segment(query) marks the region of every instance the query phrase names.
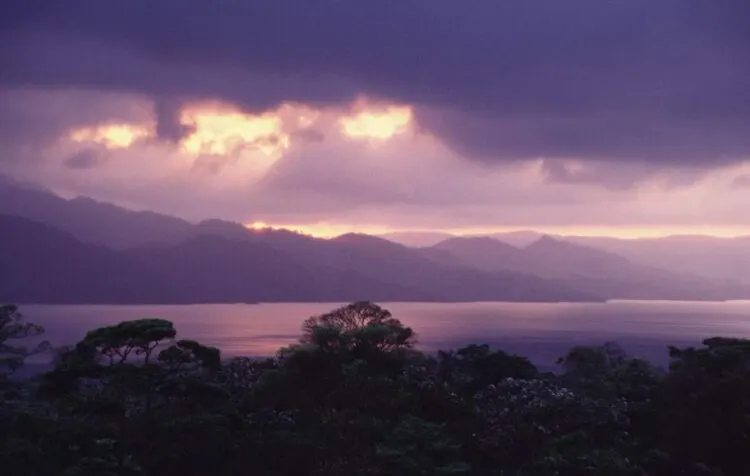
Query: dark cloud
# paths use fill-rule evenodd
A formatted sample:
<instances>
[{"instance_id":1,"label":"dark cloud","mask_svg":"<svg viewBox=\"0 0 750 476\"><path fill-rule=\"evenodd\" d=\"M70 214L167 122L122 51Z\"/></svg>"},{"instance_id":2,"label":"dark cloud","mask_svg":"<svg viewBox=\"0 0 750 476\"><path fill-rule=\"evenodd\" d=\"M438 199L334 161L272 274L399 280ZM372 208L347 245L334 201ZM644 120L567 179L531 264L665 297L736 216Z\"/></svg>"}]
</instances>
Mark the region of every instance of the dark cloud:
<instances>
[{"instance_id":1,"label":"dark cloud","mask_svg":"<svg viewBox=\"0 0 750 476\"><path fill-rule=\"evenodd\" d=\"M131 0L127 2L12 0L4 5L1 61L6 66L2 79L6 85L100 88L165 96L226 98L250 109L263 109L285 100L319 103L347 102L360 93L416 105L420 124L466 154L486 161L550 157L573 157L604 161L662 163L666 166L704 167L734 162L750 155L750 89L746 85L750 70L750 3L745 0L526 0L522 1L388 0L261 0L246 2L231 0ZM168 109L163 114L163 137L181 136Z\"/></svg>"},{"instance_id":2,"label":"dark cloud","mask_svg":"<svg viewBox=\"0 0 750 476\"><path fill-rule=\"evenodd\" d=\"M542 162L542 170L547 180L551 182L557 182L574 184L577 183L598 183L601 178L597 171L589 169L577 170L573 167L560 160L548 159Z\"/></svg>"},{"instance_id":3,"label":"dark cloud","mask_svg":"<svg viewBox=\"0 0 750 476\"><path fill-rule=\"evenodd\" d=\"M138 123L146 121L150 115L147 102L140 96L112 94L88 91L41 91L30 89L16 89L5 91L0 90L0 149L7 153L0 154L0 161L12 161L35 160L41 151L75 128L97 125L103 123L133 122Z\"/></svg>"},{"instance_id":4,"label":"dark cloud","mask_svg":"<svg viewBox=\"0 0 750 476\"><path fill-rule=\"evenodd\" d=\"M95 168L103 162L104 158L99 152L98 150L92 149L85 149L70 156L64 160L64 165L70 169L85 170Z\"/></svg>"},{"instance_id":5,"label":"dark cloud","mask_svg":"<svg viewBox=\"0 0 750 476\"><path fill-rule=\"evenodd\" d=\"M181 102L175 99L159 97L154 102L154 112L156 123L155 133L158 139L167 141L175 144L185 137L190 135L196 128L191 125L182 123L180 119Z\"/></svg>"},{"instance_id":6,"label":"dark cloud","mask_svg":"<svg viewBox=\"0 0 750 476\"><path fill-rule=\"evenodd\" d=\"M445 139L457 152L489 161L497 159L522 160L541 158L581 158L600 162L611 161L645 166L657 164L673 167L696 168L720 166L750 158L750 117L709 115L692 117L670 115L660 111L637 113L614 108L585 114L573 113L566 115L518 115L476 116L448 111L417 112L422 129Z\"/></svg>"}]
</instances>

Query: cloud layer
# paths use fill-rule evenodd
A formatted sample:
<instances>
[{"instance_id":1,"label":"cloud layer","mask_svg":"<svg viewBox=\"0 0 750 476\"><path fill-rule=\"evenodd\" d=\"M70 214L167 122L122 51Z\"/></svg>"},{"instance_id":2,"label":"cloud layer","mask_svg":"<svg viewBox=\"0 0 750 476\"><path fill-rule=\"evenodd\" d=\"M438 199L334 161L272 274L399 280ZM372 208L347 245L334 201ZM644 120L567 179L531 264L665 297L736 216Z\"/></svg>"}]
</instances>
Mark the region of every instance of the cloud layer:
<instances>
[{"instance_id":1,"label":"cloud layer","mask_svg":"<svg viewBox=\"0 0 750 476\"><path fill-rule=\"evenodd\" d=\"M129 2L9 0L0 16L0 140L0 169L51 185L65 193L84 194L197 218L211 216L282 223L329 222L397 228L445 228L513 226L565 226L750 225L737 208L748 196L746 162L750 155L750 3L744 0L547 0L458 2L453 0L372 1L308 0L170 0ZM185 154L184 140L208 126L185 120L185 111L216 100L251 118L282 117L280 130L251 139L244 131L232 147L211 147ZM341 134L340 117L355 117L365 96L370 108L408 107L412 117L406 130L387 141L358 140ZM149 128L149 136L121 149L104 140L69 141L71 131L117 123ZM302 126L285 115L301 113L317 115L313 125Z\"/></svg>"},{"instance_id":2,"label":"cloud layer","mask_svg":"<svg viewBox=\"0 0 750 476\"><path fill-rule=\"evenodd\" d=\"M136 0L114 4L95 0L71 0L51 4L37 0L10 0L3 43L15 45L3 53L4 83L91 88L145 93L160 96L219 97L257 111L289 100L310 103L346 103L360 93L416 106L423 127L453 144L458 150L484 160L504 160L545 156L709 166L743 159L750 153L750 89L745 86L750 69L750 8L745 0L575 0L475 1L470 4L448 0L379 1L299 0L264 0L244 3L233 0Z\"/></svg>"}]
</instances>

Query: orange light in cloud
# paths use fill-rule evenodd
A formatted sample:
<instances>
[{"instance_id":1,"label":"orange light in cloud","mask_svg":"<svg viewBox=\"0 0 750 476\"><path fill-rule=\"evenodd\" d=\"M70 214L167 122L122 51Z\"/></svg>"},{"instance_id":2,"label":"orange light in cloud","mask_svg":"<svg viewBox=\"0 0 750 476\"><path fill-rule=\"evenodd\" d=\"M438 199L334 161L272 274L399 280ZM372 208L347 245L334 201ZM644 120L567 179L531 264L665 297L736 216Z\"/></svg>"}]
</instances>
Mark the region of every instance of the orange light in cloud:
<instances>
[{"instance_id":1,"label":"orange light in cloud","mask_svg":"<svg viewBox=\"0 0 750 476\"><path fill-rule=\"evenodd\" d=\"M290 148L293 134L320 124L337 127L342 135L356 139L386 140L407 130L413 119L411 106L372 104L360 99L353 105L353 112L347 113L331 109L321 110L295 103L282 104L277 109L256 115L245 113L231 105L213 102L186 105L180 112L180 122L190 128L190 133L180 141L180 148L182 152L192 156L208 155L225 156L241 153L255 153L255 163L268 165L274 162ZM120 123L116 124L103 124L78 128L70 132L68 139L76 143L94 143L102 145L108 149L128 149L143 139L155 137L155 127L153 123L145 124ZM259 156L264 156L269 159L264 161Z\"/></svg>"},{"instance_id":2,"label":"orange light in cloud","mask_svg":"<svg viewBox=\"0 0 750 476\"><path fill-rule=\"evenodd\" d=\"M529 226L527 227L494 227L490 228L482 227L453 229L421 230L419 231L435 231L458 235L470 236L530 231L544 234L564 236L605 237L623 239L638 239L659 238L671 236L682 236L701 235L728 238L750 236L750 228L744 227L680 226L665 227L649 226L637 227L631 226Z\"/></svg>"},{"instance_id":3,"label":"orange light in cloud","mask_svg":"<svg viewBox=\"0 0 750 476\"><path fill-rule=\"evenodd\" d=\"M180 143L184 151L194 155L227 155L240 150L256 150L267 156L279 155L290 146L289 136L283 132L283 125L280 118L272 114L267 114L255 116L231 110L218 108L208 109L195 108L184 110L181 115L181 122L194 128L193 132Z\"/></svg>"},{"instance_id":4,"label":"orange light in cloud","mask_svg":"<svg viewBox=\"0 0 750 476\"><path fill-rule=\"evenodd\" d=\"M386 227L372 226L360 226L340 224L332 224L324 222L300 225L293 225L271 224L259 221L245 225L248 228L253 230L276 229L283 229L320 238L332 238L344 234L354 232L375 235L386 233L393 230Z\"/></svg>"},{"instance_id":5,"label":"orange light in cloud","mask_svg":"<svg viewBox=\"0 0 750 476\"><path fill-rule=\"evenodd\" d=\"M284 125L288 126L294 129L304 129L311 126L323 116L323 112L302 104L294 103L283 103L277 110L273 112L274 115L280 118Z\"/></svg>"},{"instance_id":6,"label":"orange light in cloud","mask_svg":"<svg viewBox=\"0 0 750 476\"><path fill-rule=\"evenodd\" d=\"M273 228L272 226L264 222L258 221L259 222L254 222L245 226L253 230L262 230L266 229Z\"/></svg>"},{"instance_id":7,"label":"orange light in cloud","mask_svg":"<svg viewBox=\"0 0 750 476\"><path fill-rule=\"evenodd\" d=\"M76 129L71 132L69 137L73 142L80 143L84 143L88 142L100 144L109 149L123 149L128 148L138 140L146 138L152 135L150 128L143 126L128 124L107 124L90 127L85 127Z\"/></svg>"},{"instance_id":8,"label":"orange light in cloud","mask_svg":"<svg viewBox=\"0 0 750 476\"><path fill-rule=\"evenodd\" d=\"M389 106L384 109L378 110L368 110L365 108L361 111L351 116L345 116L339 119L340 130L344 135L353 138L388 139L395 135L405 131L412 119L412 111L410 107L406 106Z\"/></svg>"},{"instance_id":9,"label":"orange light in cloud","mask_svg":"<svg viewBox=\"0 0 750 476\"><path fill-rule=\"evenodd\" d=\"M330 238L349 233L360 233L374 235L399 232L425 232L446 233L458 236L471 236L530 231L542 234L565 236L606 237L624 239L639 239L658 238L672 236L710 236L722 238L730 238L750 236L750 228L744 227L672 227L668 228L652 227L584 227L580 226L560 227L509 227L441 229L418 229L390 228L385 226L337 224L324 222L299 225L270 224L265 222L254 222L245 226L253 230L276 229L284 229L320 238Z\"/></svg>"}]
</instances>

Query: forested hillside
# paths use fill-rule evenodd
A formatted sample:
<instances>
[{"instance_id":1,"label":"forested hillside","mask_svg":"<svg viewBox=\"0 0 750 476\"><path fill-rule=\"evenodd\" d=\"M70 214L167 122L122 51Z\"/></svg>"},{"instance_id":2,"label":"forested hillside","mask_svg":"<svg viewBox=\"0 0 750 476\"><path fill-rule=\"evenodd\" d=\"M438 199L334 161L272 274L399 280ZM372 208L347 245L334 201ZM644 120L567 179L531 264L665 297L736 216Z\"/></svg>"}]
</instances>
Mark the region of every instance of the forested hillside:
<instances>
[{"instance_id":1,"label":"forested hillside","mask_svg":"<svg viewBox=\"0 0 750 476\"><path fill-rule=\"evenodd\" d=\"M561 476L711 475L738 476L750 474L750 463L746 457L750 395L750 340L708 338L700 348L670 349L671 368L662 371L644 361L628 357L614 345L573 349L560 360L561 374L542 374L525 358L479 344L427 356L414 349L416 335L384 309L370 302L357 302L305 321L298 344L280 350L275 358L222 360L219 350L179 338L172 323L157 318L132 321L90 331L76 347L55 350L56 368L36 379L20 382L8 378L28 354L50 349L22 349L15 338L40 334L43 330L24 321L15 306L3 306L0 315L0 349L4 355L0 418L0 467L7 476L197 475L468 475Z\"/></svg>"}]
</instances>

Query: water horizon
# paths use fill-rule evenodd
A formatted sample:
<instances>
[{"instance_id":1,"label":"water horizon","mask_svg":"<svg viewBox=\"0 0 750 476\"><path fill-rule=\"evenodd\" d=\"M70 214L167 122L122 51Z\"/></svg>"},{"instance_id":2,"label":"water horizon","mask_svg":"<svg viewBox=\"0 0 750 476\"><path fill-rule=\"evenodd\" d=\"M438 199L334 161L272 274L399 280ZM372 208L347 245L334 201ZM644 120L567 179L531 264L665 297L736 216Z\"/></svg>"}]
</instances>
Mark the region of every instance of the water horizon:
<instances>
[{"instance_id":1,"label":"water horizon","mask_svg":"<svg viewBox=\"0 0 750 476\"><path fill-rule=\"evenodd\" d=\"M418 349L429 353L457 348L470 344L484 344L527 357L541 369L552 370L555 361L572 347L579 345L600 345L606 342L615 342L633 356L645 358L663 367L668 363L668 346L698 345L706 338L717 336L750 338L750 301L649 301L618 300L599 303L520 303L498 302L449 303L378 302L404 324L413 328L418 336ZM166 305L20 305L19 309L29 321L46 327L44 338L56 346L74 345L91 329L140 318L162 318L174 322L179 338L195 339L204 344L219 347L224 357L248 356L252 357L273 356L279 348L295 342L300 336L303 319L332 310L348 303L329 302L325 303L278 303Z\"/></svg>"}]
</instances>

